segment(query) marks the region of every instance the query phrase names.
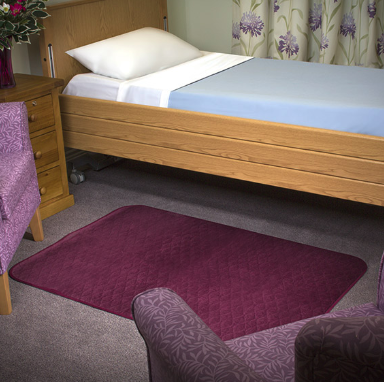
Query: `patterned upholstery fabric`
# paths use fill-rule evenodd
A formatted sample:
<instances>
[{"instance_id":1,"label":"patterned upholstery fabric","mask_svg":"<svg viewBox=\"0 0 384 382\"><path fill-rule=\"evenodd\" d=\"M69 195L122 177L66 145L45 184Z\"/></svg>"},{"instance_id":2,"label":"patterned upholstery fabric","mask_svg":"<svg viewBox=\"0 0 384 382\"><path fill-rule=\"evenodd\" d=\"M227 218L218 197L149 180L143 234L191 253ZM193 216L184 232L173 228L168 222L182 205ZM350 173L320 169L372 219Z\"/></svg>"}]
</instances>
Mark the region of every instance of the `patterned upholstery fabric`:
<instances>
[{"instance_id":1,"label":"patterned upholstery fabric","mask_svg":"<svg viewBox=\"0 0 384 382\"><path fill-rule=\"evenodd\" d=\"M2 219L7 220L11 218L12 213L19 201L32 178L36 177L36 171L32 152L26 151L15 153L8 153L6 154L0 153L0 174L2 175L0 189L1 189L0 198L0 210Z\"/></svg>"},{"instance_id":2,"label":"patterned upholstery fabric","mask_svg":"<svg viewBox=\"0 0 384 382\"><path fill-rule=\"evenodd\" d=\"M0 104L0 153L11 153L25 151L32 151L29 135L28 118L27 110L25 104L21 102L13 102L9 103L4 103Z\"/></svg>"},{"instance_id":3,"label":"patterned upholstery fabric","mask_svg":"<svg viewBox=\"0 0 384 382\"><path fill-rule=\"evenodd\" d=\"M5 273L10 262L35 212L41 201L39 191L31 143L29 138L28 117L27 110L25 104L17 102L18 103L0 103L0 218L0 274Z\"/></svg>"},{"instance_id":4,"label":"patterned upholstery fabric","mask_svg":"<svg viewBox=\"0 0 384 382\"><path fill-rule=\"evenodd\" d=\"M150 374L150 381L254 381L295 382L295 343L298 333L296 376L298 382L323 381L384 381L384 311L382 310L384 281L382 271L383 261L382 259L378 288L379 294L378 305L371 303L310 318L223 342L207 327L179 296L167 289L159 288L147 291L135 297L132 307L136 324L147 345ZM371 377L364 379L348 379L344 371L352 363L354 368L360 370L353 375L363 375L368 369ZM338 352L347 359L330 362L331 371L324 371L328 366L327 358L334 351ZM353 332L353 340L348 334L343 343L336 341L350 330ZM344 349L349 346L353 346L352 358L348 360L351 351ZM329 353L320 354L324 349L328 349L328 338L330 338ZM319 366L315 369L313 363L319 359ZM218 374L218 370L223 372L227 379ZM361 341L362 345L360 352L356 350ZM232 364L235 365L232 376L230 370ZM339 375L340 379L335 379L334 375ZM315 370L317 375L310 375ZM329 331L327 323L331 325ZM317 346L322 342L322 347ZM359 357L359 363L355 362Z\"/></svg>"},{"instance_id":5,"label":"patterned upholstery fabric","mask_svg":"<svg viewBox=\"0 0 384 382\"><path fill-rule=\"evenodd\" d=\"M269 329L225 342L239 357L246 361L248 365L262 376L268 381L285 382L295 382L295 340L299 332L303 326L312 320L311 318L278 327ZM361 306L323 315L318 317L346 317L378 315L384 315L372 302Z\"/></svg>"},{"instance_id":6,"label":"patterned upholstery fabric","mask_svg":"<svg viewBox=\"0 0 384 382\"><path fill-rule=\"evenodd\" d=\"M132 311L137 326L147 345L150 370L150 379L154 382L210 381L233 382L240 381L249 382L264 381L225 345L189 307L181 298L172 291L164 288L156 288L143 293L135 297L132 304Z\"/></svg>"},{"instance_id":7,"label":"patterned upholstery fabric","mask_svg":"<svg viewBox=\"0 0 384 382\"><path fill-rule=\"evenodd\" d=\"M379 309L384 312L384 281L383 283L384 275L384 269L383 271L384 265L384 256L383 254L381 261L379 272L378 283L378 299L377 304Z\"/></svg>"},{"instance_id":8,"label":"patterned upholstery fabric","mask_svg":"<svg viewBox=\"0 0 384 382\"><path fill-rule=\"evenodd\" d=\"M369 317L340 318L336 320L331 318L321 318L312 320L301 329L296 339L296 366L296 382L326 381L331 382L345 381L354 382L384 381L384 316L373 316Z\"/></svg>"}]
</instances>

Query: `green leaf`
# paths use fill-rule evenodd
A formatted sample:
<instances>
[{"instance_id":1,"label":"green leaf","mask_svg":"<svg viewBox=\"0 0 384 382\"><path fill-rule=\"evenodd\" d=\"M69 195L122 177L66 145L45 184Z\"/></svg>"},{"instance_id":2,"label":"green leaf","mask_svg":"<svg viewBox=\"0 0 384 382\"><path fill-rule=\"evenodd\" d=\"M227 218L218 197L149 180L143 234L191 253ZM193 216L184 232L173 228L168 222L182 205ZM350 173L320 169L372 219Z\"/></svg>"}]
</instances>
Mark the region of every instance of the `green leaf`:
<instances>
[{"instance_id":1,"label":"green leaf","mask_svg":"<svg viewBox=\"0 0 384 382\"><path fill-rule=\"evenodd\" d=\"M11 49L12 47L12 39L7 38L9 37L5 37L1 39L0 40L1 44L7 49Z\"/></svg>"},{"instance_id":2,"label":"green leaf","mask_svg":"<svg viewBox=\"0 0 384 382\"><path fill-rule=\"evenodd\" d=\"M299 14L301 19L303 19L303 14L302 10L301 10L297 8L293 8L292 11L293 13L293 11L297 11Z\"/></svg>"},{"instance_id":3,"label":"green leaf","mask_svg":"<svg viewBox=\"0 0 384 382\"><path fill-rule=\"evenodd\" d=\"M252 12L256 10L258 6L259 7L262 3L257 3L259 4L255 4L251 9Z\"/></svg>"},{"instance_id":4,"label":"green leaf","mask_svg":"<svg viewBox=\"0 0 384 382\"><path fill-rule=\"evenodd\" d=\"M37 25L37 21L34 17L30 16L26 19L27 21L29 26L32 25Z\"/></svg>"},{"instance_id":5,"label":"green leaf","mask_svg":"<svg viewBox=\"0 0 384 382\"><path fill-rule=\"evenodd\" d=\"M259 47L264 44L265 39L265 37L262 41L255 45L252 51L251 56L253 56L258 48Z\"/></svg>"},{"instance_id":6,"label":"green leaf","mask_svg":"<svg viewBox=\"0 0 384 382\"><path fill-rule=\"evenodd\" d=\"M5 29L8 31L12 31L16 28L15 27L11 22L7 21L5 21Z\"/></svg>"},{"instance_id":7,"label":"green leaf","mask_svg":"<svg viewBox=\"0 0 384 382\"><path fill-rule=\"evenodd\" d=\"M47 8L46 7L46 4L44 2L40 1L36 3L38 7L38 8L43 9Z\"/></svg>"},{"instance_id":8,"label":"green leaf","mask_svg":"<svg viewBox=\"0 0 384 382\"><path fill-rule=\"evenodd\" d=\"M40 10L35 10L32 12L33 16L34 16L38 18L45 18L50 16L47 12Z\"/></svg>"},{"instance_id":9,"label":"green leaf","mask_svg":"<svg viewBox=\"0 0 384 382\"><path fill-rule=\"evenodd\" d=\"M366 47L360 54L360 58L361 58L367 53L368 49L368 47Z\"/></svg>"},{"instance_id":10,"label":"green leaf","mask_svg":"<svg viewBox=\"0 0 384 382\"><path fill-rule=\"evenodd\" d=\"M21 42L30 43L29 36L24 34L25 35L19 35L19 41Z\"/></svg>"},{"instance_id":11,"label":"green leaf","mask_svg":"<svg viewBox=\"0 0 384 382\"><path fill-rule=\"evenodd\" d=\"M280 59L283 59L283 55L281 51L279 50L279 46L276 39L275 40L275 46L276 50L280 57Z\"/></svg>"},{"instance_id":12,"label":"green leaf","mask_svg":"<svg viewBox=\"0 0 384 382\"><path fill-rule=\"evenodd\" d=\"M282 19L284 19L286 25L287 31L288 29L288 23L287 18L283 15L282 15L278 18L277 23Z\"/></svg>"},{"instance_id":13,"label":"green leaf","mask_svg":"<svg viewBox=\"0 0 384 382\"><path fill-rule=\"evenodd\" d=\"M342 3L341 1L338 5L333 11L330 17L329 22L331 22L333 18L339 10L342 4Z\"/></svg>"},{"instance_id":14,"label":"green leaf","mask_svg":"<svg viewBox=\"0 0 384 382\"><path fill-rule=\"evenodd\" d=\"M328 33L331 31L332 31L333 27L334 29L335 24L331 24L333 25L329 28Z\"/></svg>"},{"instance_id":15,"label":"green leaf","mask_svg":"<svg viewBox=\"0 0 384 382\"><path fill-rule=\"evenodd\" d=\"M320 49L321 43L314 32L312 30L311 33L319 49Z\"/></svg>"},{"instance_id":16,"label":"green leaf","mask_svg":"<svg viewBox=\"0 0 384 382\"><path fill-rule=\"evenodd\" d=\"M36 32L40 30L42 28L40 28L36 25L31 25L33 26L28 26L29 31L32 32L36 31Z\"/></svg>"},{"instance_id":17,"label":"green leaf","mask_svg":"<svg viewBox=\"0 0 384 382\"><path fill-rule=\"evenodd\" d=\"M240 43L243 48L245 52L246 53L247 53L247 49L246 45L242 39L240 39Z\"/></svg>"},{"instance_id":18,"label":"green leaf","mask_svg":"<svg viewBox=\"0 0 384 382\"><path fill-rule=\"evenodd\" d=\"M30 28L24 25L20 25L16 30L17 33L20 34L24 33L30 29Z\"/></svg>"},{"instance_id":19,"label":"green leaf","mask_svg":"<svg viewBox=\"0 0 384 382\"><path fill-rule=\"evenodd\" d=\"M299 24L297 24L297 28L299 32L305 36L308 42L308 34L305 32L303 32Z\"/></svg>"},{"instance_id":20,"label":"green leaf","mask_svg":"<svg viewBox=\"0 0 384 382\"><path fill-rule=\"evenodd\" d=\"M345 57L348 59L348 55L342 43L339 41L338 44L342 51Z\"/></svg>"}]
</instances>

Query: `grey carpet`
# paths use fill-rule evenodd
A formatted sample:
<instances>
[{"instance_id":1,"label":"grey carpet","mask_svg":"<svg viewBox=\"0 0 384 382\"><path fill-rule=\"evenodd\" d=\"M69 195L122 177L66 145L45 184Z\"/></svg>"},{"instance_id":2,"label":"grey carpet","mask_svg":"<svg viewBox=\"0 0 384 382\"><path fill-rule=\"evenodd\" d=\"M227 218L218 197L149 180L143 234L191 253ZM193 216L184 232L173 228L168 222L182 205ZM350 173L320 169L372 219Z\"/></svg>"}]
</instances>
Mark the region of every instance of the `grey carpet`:
<instances>
[{"instance_id":1,"label":"grey carpet","mask_svg":"<svg viewBox=\"0 0 384 382\"><path fill-rule=\"evenodd\" d=\"M376 300L376 287L379 263L384 247L384 229L383 208L364 205L246 183L126 161L121 161L98 172L90 170L86 172L87 181L77 186L70 184L70 190L75 196L75 206L44 220L45 240L39 244L24 238L13 260L12 265L52 244L67 234L101 217L119 207L127 205L142 204L180 213L357 256L365 260L368 265L367 273L334 309L342 308ZM139 382L148 381L145 346L131 321L10 280L10 285L14 312L9 316L0 316L0 380L5 381L126 381Z\"/></svg>"}]
</instances>

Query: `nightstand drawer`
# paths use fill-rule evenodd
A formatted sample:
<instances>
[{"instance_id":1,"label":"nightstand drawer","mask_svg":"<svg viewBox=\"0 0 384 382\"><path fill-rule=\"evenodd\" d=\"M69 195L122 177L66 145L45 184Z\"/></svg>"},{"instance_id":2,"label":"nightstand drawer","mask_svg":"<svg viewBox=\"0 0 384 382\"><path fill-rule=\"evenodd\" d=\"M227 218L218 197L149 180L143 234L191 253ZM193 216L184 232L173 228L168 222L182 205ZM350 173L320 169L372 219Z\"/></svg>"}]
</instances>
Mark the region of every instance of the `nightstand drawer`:
<instances>
[{"instance_id":1,"label":"nightstand drawer","mask_svg":"<svg viewBox=\"0 0 384 382\"><path fill-rule=\"evenodd\" d=\"M65 84L62 79L15 73L16 87L9 89L0 89L0 102L25 102L28 112L30 137L35 158L35 162L42 202L39 207L42 220L74 205L74 196L69 194L68 180L62 130L59 100L59 89Z\"/></svg>"},{"instance_id":2,"label":"nightstand drawer","mask_svg":"<svg viewBox=\"0 0 384 382\"><path fill-rule=\"evenodd\" d=\"M38 174L38 180L39 188L41 196L42 203L46 202L53 198L57 197L63 194L63 189L61 175L61 171L59 166L58 166L51 169Z\"/></svg>"},{"instance_id":3,"label":"nightstand drawer","mask_svg":"<svg viewBox=\"0 0 384 382\"><path fill-rule=\"evenodd\" d=\"M47 133L31 139L32 146L35 159L35 164L37 169L43 166L59 160L59 157L57 141L57 136L56 131L52 131L54 132Z\"/></svg>"},{"instance_id":4,"label":"nightstand drawer","mask_svg":"<svg viewBox=\"0 0 384 382\"><path fill-rule=\"evenodd\" d=\"M28 110L29 128L30 133L37 131L55 124L54 112L53 110L52 97L50 94L45 96L29 100L25 102Z\"/></svg>"}]
</instances>

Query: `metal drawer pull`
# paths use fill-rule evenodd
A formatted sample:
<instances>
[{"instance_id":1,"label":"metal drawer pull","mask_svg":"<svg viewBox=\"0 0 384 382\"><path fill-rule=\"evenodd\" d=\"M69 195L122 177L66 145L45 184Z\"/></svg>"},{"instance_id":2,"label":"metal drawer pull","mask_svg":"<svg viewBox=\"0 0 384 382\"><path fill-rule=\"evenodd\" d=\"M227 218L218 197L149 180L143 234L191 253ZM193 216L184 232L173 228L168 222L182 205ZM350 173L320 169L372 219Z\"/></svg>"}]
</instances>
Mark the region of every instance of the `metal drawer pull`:
<instances>
[{"instance_id":1,"label":"metal drawer pull","mask_svg":"<svg viewBox=\"0 0 384 382\"><path fill-rule=\"evenodd\" d=\"M40 159L42 156L42 152L40 151L38 151L34 153L34 158L36 159Z\"/></svg>"},{"instance_id":2,"label":"metal drawer pull","mask_svg":"<svg viewBox=\"0 0 384 382\"><path fill-rule=\"evenodd\" d=\"M33 102L32 100L32 105L35 106L37 106L37 102L35 99Z\"/></svg>"}]
</instances>

